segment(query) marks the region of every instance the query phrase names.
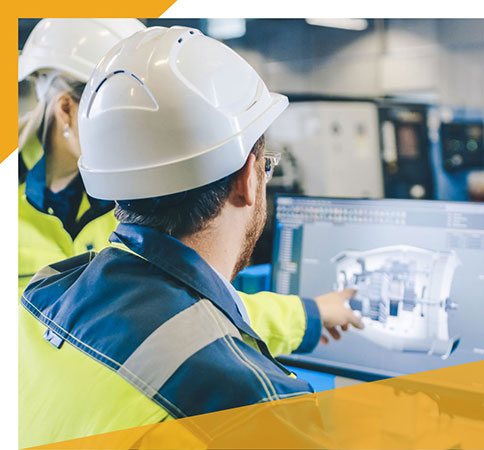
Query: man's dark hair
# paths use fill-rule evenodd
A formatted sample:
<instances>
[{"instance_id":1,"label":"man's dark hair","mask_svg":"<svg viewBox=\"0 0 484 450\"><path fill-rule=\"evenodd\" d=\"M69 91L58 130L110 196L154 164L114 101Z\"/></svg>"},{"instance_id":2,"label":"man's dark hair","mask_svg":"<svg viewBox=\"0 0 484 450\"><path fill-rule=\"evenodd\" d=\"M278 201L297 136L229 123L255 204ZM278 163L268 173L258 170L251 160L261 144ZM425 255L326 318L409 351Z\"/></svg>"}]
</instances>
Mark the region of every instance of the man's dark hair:
<instances>
[{"instance_id":1,"label":"man's dark hair","mask_svg":"<svg viewBox=\"0 0 484 450\"><path fill-rule=\"evenodd\" d=\"M231 191L237 172L202 187L171 195L139 200L117 202L115 210L115 218L122 223L142 225L152 228L177 238L184 237L203 230L208 222L219 215ZM253 146L250 153L254 154L257 160L262 156L265 143L264 136L261 136Z\"/></svg>"}]
</instances>

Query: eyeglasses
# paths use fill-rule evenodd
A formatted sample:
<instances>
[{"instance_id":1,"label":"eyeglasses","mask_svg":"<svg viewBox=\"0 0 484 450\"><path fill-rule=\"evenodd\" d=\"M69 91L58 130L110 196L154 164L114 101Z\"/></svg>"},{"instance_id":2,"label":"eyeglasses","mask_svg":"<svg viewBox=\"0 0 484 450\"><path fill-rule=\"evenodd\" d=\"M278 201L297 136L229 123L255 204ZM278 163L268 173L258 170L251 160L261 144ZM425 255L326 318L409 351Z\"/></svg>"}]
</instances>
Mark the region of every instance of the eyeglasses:
<instances>
[{"instance_id":1,"label":"eyeglasses","mask_svg":"<svg viewBox=\"0 0 484 450\"><path fill-rule=\"evenodd\" d=\"M281 157L281 153L277 152L264 152L263 157L264 155L265 161L265 182L268 183L272 178L275 166L277 166L280 161Z\"/></svg>"}]
</instances>

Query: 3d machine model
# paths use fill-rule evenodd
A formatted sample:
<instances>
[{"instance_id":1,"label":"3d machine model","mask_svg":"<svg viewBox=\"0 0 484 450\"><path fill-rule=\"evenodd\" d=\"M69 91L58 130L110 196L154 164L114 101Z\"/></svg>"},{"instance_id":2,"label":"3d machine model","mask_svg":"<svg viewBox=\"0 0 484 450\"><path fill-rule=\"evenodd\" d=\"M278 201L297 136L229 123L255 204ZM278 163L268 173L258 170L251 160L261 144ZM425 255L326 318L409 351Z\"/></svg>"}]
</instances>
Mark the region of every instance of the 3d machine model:
<instances>
[{"instance_id":1,"label":"3d machine model","mask_svg":"<svg viewBox=\"0 0 484 450\"><path fill-rule=\"evenodd\" d=\"M448 310L458 308L449 298L451 286L455 270L461 264L455 252L441 252L405 245L379 247L368 251L342 251L331 259L336 269L336 290L351 288L358 291L350 301L352 309L360 311L365 328L359 332L362 336L379 345L390 350L397 351L425 352L446 359L457 348L459 337L449 337Z\"/></svg>"}]
</instances>

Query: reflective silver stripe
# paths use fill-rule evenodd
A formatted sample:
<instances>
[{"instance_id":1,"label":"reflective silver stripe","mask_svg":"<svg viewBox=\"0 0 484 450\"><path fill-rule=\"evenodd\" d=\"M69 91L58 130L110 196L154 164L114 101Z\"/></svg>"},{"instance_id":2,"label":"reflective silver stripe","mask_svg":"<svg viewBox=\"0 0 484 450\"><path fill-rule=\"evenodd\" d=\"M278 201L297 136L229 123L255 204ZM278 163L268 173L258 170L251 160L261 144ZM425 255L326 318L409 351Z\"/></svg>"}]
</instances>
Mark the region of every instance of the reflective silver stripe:
<instances>
[{"instance_id":1,"label":"reflective silver stripe","mask_svg":"<svg viewBox=\"0 0 484 450\"><path fill-rule=\"evenodd\" d=\"M157 329L141 344L118 370L118 374L137 387L149 397L153 396L185 361L200 350L216 340L229 334L240 339L241 335L238 330L210 301L204 299L174 316ZM225 329L221 329L214 318L214 314L224 322Z\"/></svg>"},{"instance_id":2,"label":"reflective silver stripe","mask_svg":"<svg viewBox=\"0 0 484 450\"><path fill-rule=\"evenodd\" d=\"M33 277L30 282L31 283L41 280L60 273L61 272L57 271L50 266L46 266L37 272Z\"/></svg>"}]
</instances>

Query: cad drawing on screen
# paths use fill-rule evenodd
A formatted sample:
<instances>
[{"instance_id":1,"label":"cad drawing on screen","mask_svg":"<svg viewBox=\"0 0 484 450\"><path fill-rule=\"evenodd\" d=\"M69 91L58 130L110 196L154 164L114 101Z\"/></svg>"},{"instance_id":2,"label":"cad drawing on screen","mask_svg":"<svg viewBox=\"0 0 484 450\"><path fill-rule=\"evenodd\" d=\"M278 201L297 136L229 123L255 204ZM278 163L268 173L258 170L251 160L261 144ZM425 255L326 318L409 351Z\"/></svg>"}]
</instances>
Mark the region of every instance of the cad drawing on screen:
<instances>
[{"instance_id":1,"label":"cad drawing on screen","mask_svg":"<svg viewBox=\"0 0 484 450\"><path fill-rule=\"evenodd\" d=\"M378 345L393 351L425 352L446 359L457 348L459 341L458 336L449 337L449 310L456 309L458 305L449 297L455 270L461 263L455 252L435 251L407 245L396 245L376 248L364 251L343 251L334 256L331 260L336 270L336 279L335 288L339 290L349 288L355 289L357 293L350 301L350 306L361 314L365 327L363 331L358 331L362 336Z\"/></svg>"}]
</instances>

